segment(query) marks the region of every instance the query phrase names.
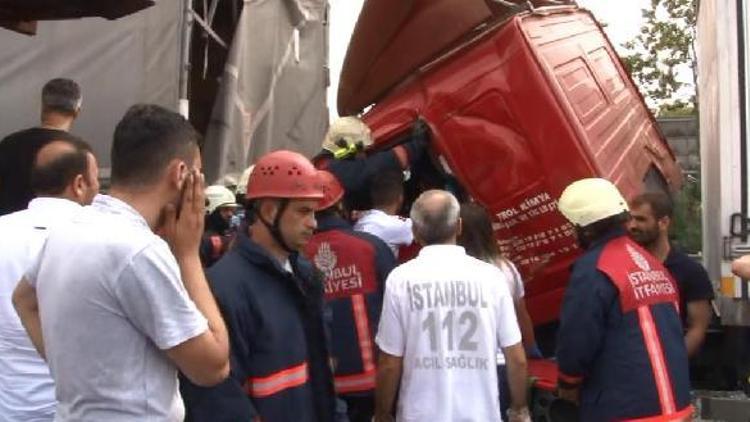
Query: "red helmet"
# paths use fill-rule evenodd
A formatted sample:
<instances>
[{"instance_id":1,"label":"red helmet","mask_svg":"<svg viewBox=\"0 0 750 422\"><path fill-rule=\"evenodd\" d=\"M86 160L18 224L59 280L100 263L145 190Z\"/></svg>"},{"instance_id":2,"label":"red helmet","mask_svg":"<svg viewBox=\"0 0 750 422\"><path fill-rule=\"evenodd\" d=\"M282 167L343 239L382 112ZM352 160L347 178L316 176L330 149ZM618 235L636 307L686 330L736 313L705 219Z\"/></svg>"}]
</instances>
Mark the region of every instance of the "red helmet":
<instances>
[{"instance_id":1,"label":"red helmet","mask_svg":"<svg viewBox=\"0 0 750 422\"><path fill-rule=\"evenodd\" d=\"M329 208L339 202L344 195L344 189L336 177L331 173L321 169L318 173L319 180L319 184L324 194L323 198L319 204L319 209L322 210Z\"/></svg>"},{"instance_id":2,"label":"red helmet","mask_svg":"<svg viewBox=\"0 0 750 422\"><path fill-rule=\"evenodd\" d=\"M280 150L266 154L257 161L248 181L246 196L248 199L267 198L312 199L321 200L325 195L320 187L317 174L318 172L309 160L301 154L286 150Z\"/></svg>"}]
</instances>

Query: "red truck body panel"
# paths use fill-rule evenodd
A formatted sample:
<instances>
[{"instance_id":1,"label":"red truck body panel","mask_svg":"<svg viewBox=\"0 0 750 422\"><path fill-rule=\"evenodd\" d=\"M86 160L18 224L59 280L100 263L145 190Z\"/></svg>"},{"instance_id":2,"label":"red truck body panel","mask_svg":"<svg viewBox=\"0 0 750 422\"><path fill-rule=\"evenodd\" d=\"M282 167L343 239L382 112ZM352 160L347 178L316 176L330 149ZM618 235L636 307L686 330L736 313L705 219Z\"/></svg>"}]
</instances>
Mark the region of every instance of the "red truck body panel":
<instances>
[{"instance_id":1,"label":"red truck body panel","mask_svg":"<svg viewBox=\"0 0 750 422\"><path fill-rule=\"evenodd\" d=\"M527 306L536 324L557 319L571 263L579 254L573 228L556 209L557 198L568 184L583 177L605 177L616 183L627 198L643 190L645 176L652 168L661 174L671 189L679 188L681 176L674 157L637 90L599 26L588 11L575 8L556 8L546 13L526 12L490 27L484 34L428 64L365 114L365 120L373 131L377 148L391 145L418 116L426 121L431 131L431 149L446 170L453 174L471 196L494 216L496 236L504 252L518 266L526 281Z\"/></svg>"}]
</instances>

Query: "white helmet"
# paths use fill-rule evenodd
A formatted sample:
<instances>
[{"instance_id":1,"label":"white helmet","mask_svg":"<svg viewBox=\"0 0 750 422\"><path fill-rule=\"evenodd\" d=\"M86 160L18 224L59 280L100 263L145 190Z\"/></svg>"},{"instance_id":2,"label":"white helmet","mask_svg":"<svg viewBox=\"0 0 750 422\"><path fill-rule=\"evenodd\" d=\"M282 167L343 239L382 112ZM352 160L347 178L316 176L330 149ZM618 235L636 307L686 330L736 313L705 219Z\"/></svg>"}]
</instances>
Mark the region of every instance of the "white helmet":
<instances>
[{"instance_id":1,"label":"white helmet","mask_svg":"<svg viewBox=\"0 0 750 422\"><path fill-rule=\"evenodd\" d=\"M572 224L583 227L621 213L629 211L627 203L615 185L606 179L598 178L585 178L572 183L564 190L558 202L558 209Z\"/></svg>"},{"instance_id":2,"label":"white helmet","mask_svg":"<svg viewBox=\"0 0 750 422\"><path fill-rule=\"evenodd\" d=\"M331 124L322 144L322 148L334 153L342 147L336 144L341 140L345 140L347 148L355 146L360 142L365 149L373 143L370 129L362 120L355 116L345 116L337 119Z\"/></svg>"},{"instance_id":3,"label":"white helmet","mask_svg":"<svg viewBox=\"0 0 750 422\"><path fill-rule=\"evenodd\" d=\"M246 195L247 187L250 175L255 167L254 165L251 165L243 171L238 181L236 189L236 193L239 194Z\"/></svg>"},{"instance_id":4,"label":"white helmet","mask_svg":"<svg viewBox=\"0 0 750 422\"><path fill-rule=\"evenodd\" d=\"M232 190L236 190L238 183L238 173L227 173L219 179L218 184L222 185Z\"/></svg>"},{"instance_id":5,"label":"white helmet","mask_svg":"<svg viewBox=\"0 0 750 422\"><path fill-rule=\"evenodd\" d=\"M218 208L223 207L237 207L235 196L229 189L221 185L210 185L205 190L205 196L208 202L206 210L209 215Z\"/></svg>"}]
</instances>

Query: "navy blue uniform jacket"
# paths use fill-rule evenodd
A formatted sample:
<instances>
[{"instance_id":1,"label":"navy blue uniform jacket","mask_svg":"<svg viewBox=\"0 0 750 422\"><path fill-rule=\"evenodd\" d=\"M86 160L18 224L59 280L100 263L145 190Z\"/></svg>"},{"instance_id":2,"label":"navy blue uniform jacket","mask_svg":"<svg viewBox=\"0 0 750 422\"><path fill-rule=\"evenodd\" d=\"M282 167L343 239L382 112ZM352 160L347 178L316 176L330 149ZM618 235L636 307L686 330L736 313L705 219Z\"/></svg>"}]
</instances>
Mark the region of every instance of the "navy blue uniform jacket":
<instances>
[{"instance_id":1,"label":"navy blue uniform jacket","mask_svg":"<svg viewBox=\"0 0 750 422\"><path fill-rule=\"evenodd\" d=\"M644 338L647 334L637 311L623 312L618 289L608 275L598 269L605 246L612 241L622 241L625 231L617 229L612 231L591 246L574 264L569 284L564 295L556 352L560 373L560 382L581 385L581 420L602 422L661 415L660 394L657 390L654 371ZM647 307L659 340L676 409L681 410L690 405L688 363L681 324L675 303L656 303Z\"/></svg>"},{"instance_id":2,"label":"navy blue uniform jacket","mask_svg":"<svg viewBox=\"0 0 750 422\"><path fill-rule=\"evenodd\" d=\"M376 353L373 340L379 320L386 277L396 265L395 256L381 239L367 233L354 231L349 223L339 217L330 214L318 217L318 230L306 247L305 254L325 276L325 294L328 305L332 312L331 331L332 354L336 363L335 382L337 393L344 395L371 395L375 387L376 367Z\"/></svg>"},{"instance_id":3,"label":"navy blue uniform jacket","mask_svg":"<svg viewBox=\"0 0 750 422\"><path fill-rule=\"evenodd\" d=\"M229 332L231 345L231 375L224 383L212 388L202 388L183 381L181 387L189 421L250 421L254 415L259 415L263 421L284 422L327 422L333 420L335 398L323 317L323 294L321 282L308 261L294 253L289 259L295 274L288 272L262 248L251 240L246 234L240 234L235 248L229 252L207 272L211 287L223 314Z\"/></svg>"}]
</instances>

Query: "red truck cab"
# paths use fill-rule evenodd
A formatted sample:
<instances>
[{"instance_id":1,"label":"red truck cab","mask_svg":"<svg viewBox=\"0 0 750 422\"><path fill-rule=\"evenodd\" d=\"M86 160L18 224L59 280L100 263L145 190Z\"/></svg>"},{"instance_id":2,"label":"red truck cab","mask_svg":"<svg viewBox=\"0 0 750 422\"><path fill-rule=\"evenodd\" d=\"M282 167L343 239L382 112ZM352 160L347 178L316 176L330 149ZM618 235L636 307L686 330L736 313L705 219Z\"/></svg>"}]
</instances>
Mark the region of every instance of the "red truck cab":
<instances>
[{"instance_id":1,"label":"red truck cab","mask_svg":"<svg viewBox=\"0 0 750 422\"><path fill-rule=\"evenodd\" d=\"M430 149L435 169L463 193L463 199L475 200L494 216L496 237L507 257L515 263L525 278L527 307L536 325L556 321L572 261L579 255L573 228L557 210L557 199L567 184L584 177L603 177L613 181L628 198L646 189L678 190L682 175L674 156L634 84L600 26L589 12L574 5L559 7L501 7L482 0L436 0L431 2L409 1L367 1L350 44L339 91L339 113L352 115L371 105L363 117L372 130L376 149L384 149L404 140L416 118L425 121L430 130ZM386 17L398 21L376 25ZM394 11L390 15L381 10L390 6ZM423 36L433 33L437 39Z\"/></svg>"}]
</instances>

